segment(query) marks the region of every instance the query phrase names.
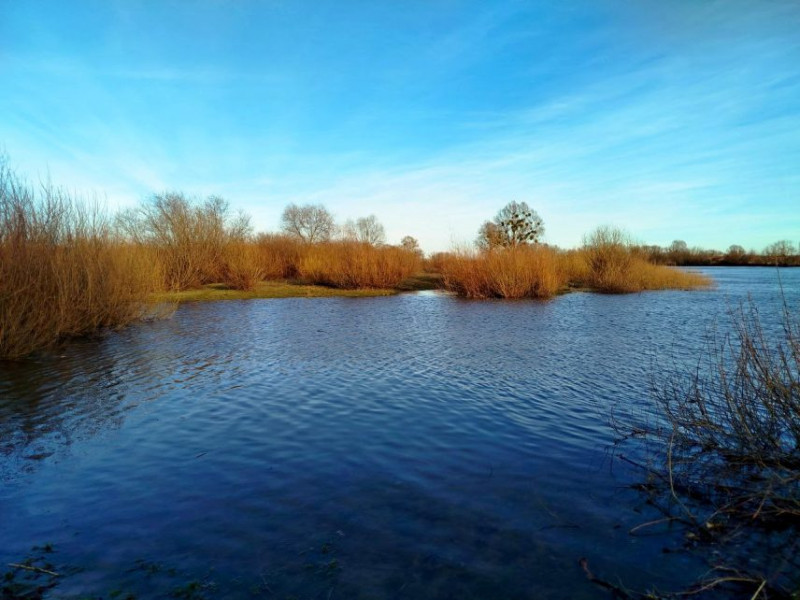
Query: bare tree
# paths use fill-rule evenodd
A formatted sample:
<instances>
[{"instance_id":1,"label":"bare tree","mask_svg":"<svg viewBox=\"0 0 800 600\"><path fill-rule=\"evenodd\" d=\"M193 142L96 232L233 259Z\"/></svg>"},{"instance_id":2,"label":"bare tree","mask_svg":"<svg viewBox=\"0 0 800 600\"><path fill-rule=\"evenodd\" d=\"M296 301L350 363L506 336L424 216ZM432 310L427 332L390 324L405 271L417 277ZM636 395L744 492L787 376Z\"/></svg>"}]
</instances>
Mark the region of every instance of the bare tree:
<instances>
[{"instance_id":1,"label":"bare tree","mask_svg":"<svg viewBox=\"0 0 800 600\"><path fill-rule=\"evenodd\" d=\"M307 205L299 206L295 204L290 204L284 210L281 217L281 226L283 231L290 235L308 243L314 243L330 239L336 229L333 217L329 211L322 205Z\"/></svg>"},{"instance_id":2,"label":"bare tree","mask_svg":"<svg viewBox=\"0 0 800 600\"><path fill-rule=\"evenodd\" d=\"M384 227L377 219L374 214L367 217L359 218L356 222L356 227L359 241L365 242L375 246L384 244L386 239Z\"/></svg>"},{"instance_id":3,"label":"bare tree","mask_svg":"<svg viewBox=\"0 0 800 600\"><path fill-rule=\"evenodd\" d=\"M385 244L385 231L383 226L374 215L369 215L368 217L360 218L355 221L351 220L346 221L342 228L341 232L342 238L346 240L367 243L375 246L379 246Z\"/></svg>"},{"instance_id":4,"label":"bare tree","mask_svg":"<svg viewBox=\"0 0 800 600\"><path fill-rule=\"evenodd\" d=\"M421 254L422 252L418 240L410 235L405 235L401 240L400 245L403 249Z\"/></svg>"},{"instance_id":5,"label":"bare tree","mask_svg":"<svg viewBox=\"0 0 800 600\"><path fill-rule=\"evenodd\" d=\"M784 258L795 254L794 244L789 240L780 240L767 246L764 250L763 254L767 256Z\"/></svg>"},{"instance_id":6,"label":"bare tree","mask_svg":"<svg viewBox=\"0 0 800 600\"><path fill-rule=\"evenodd\" d=\"M498 246L509 247L515 247L521 245L538 244L544 232L544 225L540 216L524 202L510 202L498 212L492 221L487 221L481 226L477 243L479 247L490 249Z\"/></svg>"}]
</instances>

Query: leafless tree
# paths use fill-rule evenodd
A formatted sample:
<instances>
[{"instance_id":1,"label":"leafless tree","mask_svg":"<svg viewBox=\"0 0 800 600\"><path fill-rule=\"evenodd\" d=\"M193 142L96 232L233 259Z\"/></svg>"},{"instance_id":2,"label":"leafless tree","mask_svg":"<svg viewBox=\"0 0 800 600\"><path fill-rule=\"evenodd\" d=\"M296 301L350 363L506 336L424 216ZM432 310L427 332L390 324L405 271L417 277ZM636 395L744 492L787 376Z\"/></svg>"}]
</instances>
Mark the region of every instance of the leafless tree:
<instances>
[{"instance_id":1,"label":"leafless tree","mask_svg":"<svg viewBox=\"0 0 800 600\"><path fill-rule=\"evenodd\" d=\"M422 252L419 243L417 239L409 235L406 235L401 240L400 245L403 249L421 254Z\"/></svg>"},{"instance_id":2,"label":"leafless tree","mask_svg":"<svg viewBox=\"0 0 800 600\"><path fill-rule=\"evenodd\" d=\"M479 230L478 237L476 241L476 245L483 250L488 250L504 246L504 236L502 231L493 221L485 221Z\"/></svg>"},{"instance_id":3,"label":"leafless tree","mask_svg":"<svg viewBox=\"0 0 800 600\"><path fill-rule=\"evenodd\" d=\"M793 243L789 240L780 240L769 245L765 248L763 254L768 256L784 258L795 254L795 249Z\"/></svg>"},{"instance_id":4,"label":"leafless tree","mask_svg":"<svg viewBox=\"0 0 800 600\"><path fill-rule=\"evenodd\" d=\"M336 229L333 217L329 211L322 205L307 205L299 206L295 204L290 204L284 209L281 219L281 225L284 232L305 242L312 243L329 240Z\"/></svg>"},{"instance_id":5,"label":"leafless tree","mask_svg":"<svg viewBox=\"0 0 800 600\"><path fill-rule=\"evenodd\" d=\"M384 244L386 239L384 227L377 219L376 215L370 215L367 217L360 218L355 221L349 219L342 228L342 237L347 240L357 241L370 244L374 246L379 246Z\"/></svg>"}]
</instances>

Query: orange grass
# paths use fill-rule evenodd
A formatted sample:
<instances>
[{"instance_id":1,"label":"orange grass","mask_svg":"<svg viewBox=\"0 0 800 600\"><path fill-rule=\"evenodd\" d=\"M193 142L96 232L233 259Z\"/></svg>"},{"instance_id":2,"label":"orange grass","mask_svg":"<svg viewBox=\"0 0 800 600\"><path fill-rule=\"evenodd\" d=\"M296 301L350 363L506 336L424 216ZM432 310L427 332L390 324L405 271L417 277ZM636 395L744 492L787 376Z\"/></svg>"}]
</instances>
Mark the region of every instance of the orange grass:
<instances>
[{"instance_id":1,"label":"orange grass","mask_svg":"<svg viewBox=\"0 0 800 600\"><path fill-rule=\"evenodd\" d=\"M438 256L436 261L442 275L444 288L466 298L547 298L556 294L566 283L565 273L560 267L557 252L553 249L541 246L520 246L514 248L498 249L482 252L463 250Z\"/></svg>"},{"instance_id":2,"label":"orange grass","mask_svg":"<svg viewBox=\"0 0 800 600\"><path fill-rule=\"evenodd\" d=\"M624 232L611 227L600 227L586 237L581 251L589 271L582 282L585 286L597 291L607 293L628 293L649 290L681 289L686 290L711 286L711 279L699 273L688 272L669 267L657 265L648 262L641 253L637 252Z\"/></svg>"},{"instance_id":3,"label":"orange grass","mask_svg":"<svg viewBox=\"0 0 800 600\"><path fill-rule=\"evenodd\" d=\"M587 237L583 247L577 250L560 251L546 246L524 246L494 249L486 251L461 250L436 255L431 262L442 273L445 289L467 298L548 298L566 288L585 288L604 293L628 293L649 290L681 289L686 290L711 286L711 280L704 275L652 264L631 245L623 232L603 226Z\"/></svg>"},{"instance_id":4,"label":"orange grass","mask_svg":"<svg viewBox=\"0 0 800 600\"><path fill-rule=\"evenodd\" d=\"M147 252L135 251L116 236L104 212L98 207L86 208L61 190L45 184L38 190L20 181L4 162L0 162L0 358L18 358L40 349L51 347L63 338L90 334L109 327L119 327L144 316L147 310L146 299L156 287L159 274Z\"/></svg>"},{"instance_id":5,"label":"orange grass","mask_svg":"<svg viewBox=\"0 0 800 600\"><path fill-rule=\"evenodd\" d=\"M287 235L262 233L257 236L255 243L258 255L258 264L265 280L293 279L297 277L299 265L306 245L299 240Z\"/></svg>"},{"instance_id":6,"label":"orange grass","mask_svg":"<svg viewBox=\"0 0 800 600\"><path fill-rule=\"evenodd\" d=\"M117 225L131 241L154 252L163 276L163 285L167 290L177 291L200 287L205 284L223 281L228 276L232 276L231 285L238 286L257 274L254 263L256 257L248 251L246 257L242 249L250 234L249 218L241 214L232 216L227 202L221 198L212 196L201 202L189 198L178 191L156 195L136 208L127 211L117 216ZM236 255L237 250L230 247L237 246L241 256Z\"/></svg>"},{"instance_id":7,"label":"orange grass","mask_svg":"<svg viewBox=\"0 0 800 600\"><path fill-rule=\"evenodd\" d=\"M404 280L419 270L421 263L418 253L393 246L373 246L366 243L344 241L328 242L306 246L301 254L298 271L299 278L312 283L346 289L367 288L395 288Z\"/></svg>"}]
</instances>

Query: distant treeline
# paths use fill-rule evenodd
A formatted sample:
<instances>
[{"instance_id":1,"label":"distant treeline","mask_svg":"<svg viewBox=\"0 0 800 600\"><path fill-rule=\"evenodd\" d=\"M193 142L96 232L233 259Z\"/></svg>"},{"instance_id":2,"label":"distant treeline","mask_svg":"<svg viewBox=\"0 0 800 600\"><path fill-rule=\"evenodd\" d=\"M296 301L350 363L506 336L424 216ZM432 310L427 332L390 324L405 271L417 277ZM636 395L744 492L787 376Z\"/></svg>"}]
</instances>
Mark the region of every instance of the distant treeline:
<instances>
[{"instance_id":1,"label":"distant treeline","mask_svg":"<svg viewBox=\"0 0 800 600\"><path fill-rule=\"evenodd\" d=\"M664 247L653 245L636 245L637 250L646 256L650 262L661 265L684 266L800 266L800 254L797 247L790 240L781 240L771 244L760 251L753 249L747 250L739 245L731 245L726 251L722 251L688 246L684 241L676 240L670 246Z\"/></svg>"}]
</instances>

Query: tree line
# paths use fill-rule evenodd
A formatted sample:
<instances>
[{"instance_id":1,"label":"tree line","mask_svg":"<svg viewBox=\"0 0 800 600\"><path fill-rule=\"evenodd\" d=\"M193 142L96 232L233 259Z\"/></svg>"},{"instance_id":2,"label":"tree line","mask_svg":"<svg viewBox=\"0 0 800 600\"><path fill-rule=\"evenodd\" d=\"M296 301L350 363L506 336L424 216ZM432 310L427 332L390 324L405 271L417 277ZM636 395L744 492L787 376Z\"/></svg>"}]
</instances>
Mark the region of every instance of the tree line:
<instances>
[{"instance_id":1,"label":"tree line","mask_svg":"<svg viewBox=\"0 0 800 600\"><path fill-rule=\"evenodd\" d=\"M746 250L743 246L736 244L729 246L727 250L723 251L698 247L689 247L685 241L675 240L669 246L663 247L656 245L637 245L638 250L647 256L649 260L655 264L682 266L800 266L800 250L791 240L780 240L768 245L760 251L753 249Z\"/></svg>"}]
</instances>

